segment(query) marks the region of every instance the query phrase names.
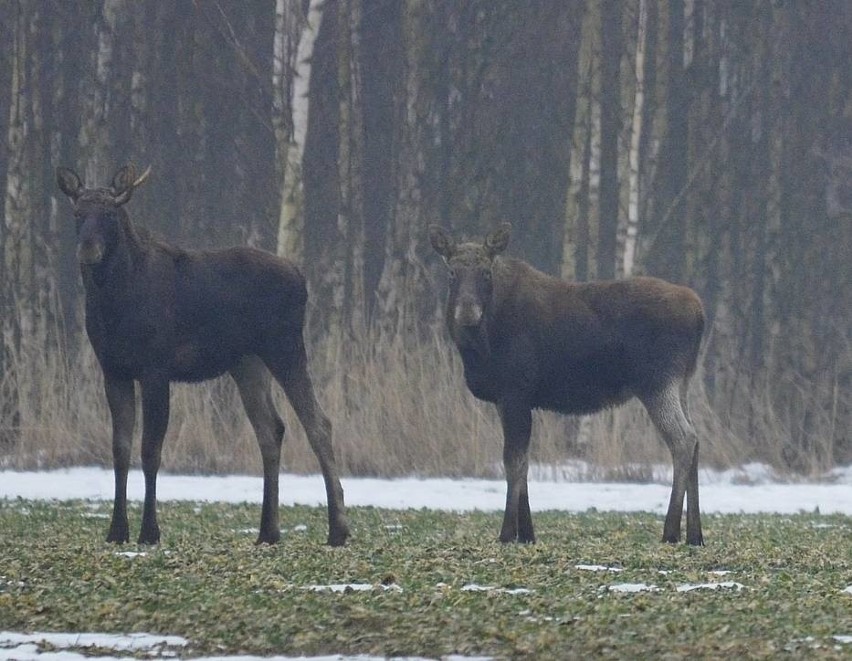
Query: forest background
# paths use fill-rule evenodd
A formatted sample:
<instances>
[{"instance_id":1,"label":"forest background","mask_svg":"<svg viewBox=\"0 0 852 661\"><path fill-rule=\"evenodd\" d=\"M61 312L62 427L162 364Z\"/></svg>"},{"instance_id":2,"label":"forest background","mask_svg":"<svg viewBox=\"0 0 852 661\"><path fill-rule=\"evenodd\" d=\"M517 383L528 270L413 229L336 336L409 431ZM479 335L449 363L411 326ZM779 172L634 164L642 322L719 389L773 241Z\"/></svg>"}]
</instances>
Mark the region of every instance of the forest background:
<instances>
[{"instance_id":1,"label":"forest background","mask_svg":"<svg viewBox=\"0 0 852 661\"><path fill-rule=\"evenodd\" d=\"M816 475L852 457L852 4L843 0L526 0L173 0L5 0L0 3L0 320L0 466L25 468L110 462L109 425L97 367L85 337L70 208L55 186L54 167L71 166L91 185L105 185L118 165L131 161L154 172L127 207L132 219L173 242L194 249L248 243L286 256L303 266L311 292L308 331L312 367L322 400L335 425L335 442L344 473L496 475L502 441L495 413L468 394L443 327L444 272L428 246L427 227L433 222L475 238L506 219L514 224L510 252L553 274L579 281L647 273L693 286L704 300L709 322L691 398L706 463L726 467L760 459L784 474ZM538 414L534 457L545 466L563 466L579 458L590 477L649 479L666 452L638 405L583 419ZM260 463L251 432L228 381L198 387L177 386L163 466L172 471L258 471ZM317 470L295 423L283 459L290 470Z\"/></svg>"}]
</instances>

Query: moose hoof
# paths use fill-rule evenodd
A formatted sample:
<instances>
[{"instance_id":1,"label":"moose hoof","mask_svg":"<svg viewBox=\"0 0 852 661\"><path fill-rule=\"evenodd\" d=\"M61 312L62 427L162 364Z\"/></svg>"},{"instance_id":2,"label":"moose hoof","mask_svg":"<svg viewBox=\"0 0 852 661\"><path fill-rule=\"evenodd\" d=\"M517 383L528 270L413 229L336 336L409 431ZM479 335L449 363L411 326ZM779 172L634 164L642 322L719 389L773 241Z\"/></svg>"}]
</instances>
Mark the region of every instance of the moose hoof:
<instances>
[{"instance_id":1,"label":"moose hoof","mask_svg":"<svg viewBox=\"0 0 852 661\"><path fill-rule=\"evenodd\" d=\"M269 545L273 545L278 543L280 539L280 531L277 530L271 533L267 533L261 532L256 540L255 545L259 546L265 544Z\"/></svg>"},{"instance_id":2,"label":"moose hoof","mask_svg":"<svg viewBox=\"0 0 852 661\"><path fill-rule=\"evenodd\" d=\"M122 525L113 523L110 527L106 540L109 543L123 544L129 542L129 533L127 524Z\"/></svg>"},{"instance_id":3,"label":"moose hoof","mask_svg":"<svg viewBox=\"0 0 852 661\"><path fill-rule=\"evenodd\" d=\"M140 533L137 543L141 545L155 545L159 544L160 540L160 534L158 529L154 531L146 532L144 531Z\"/></svg>"},{"instance_id":4,"label":"moose hoof","mask_svg":"<svg viewBox=\"0 0 852 661\"><path fill-rule=\"evenodd\" d=\"M345 524L329 531L327 543L329 546L336 547L344 546L350 535L348 527Z\"/></svg>"}]
</instances>

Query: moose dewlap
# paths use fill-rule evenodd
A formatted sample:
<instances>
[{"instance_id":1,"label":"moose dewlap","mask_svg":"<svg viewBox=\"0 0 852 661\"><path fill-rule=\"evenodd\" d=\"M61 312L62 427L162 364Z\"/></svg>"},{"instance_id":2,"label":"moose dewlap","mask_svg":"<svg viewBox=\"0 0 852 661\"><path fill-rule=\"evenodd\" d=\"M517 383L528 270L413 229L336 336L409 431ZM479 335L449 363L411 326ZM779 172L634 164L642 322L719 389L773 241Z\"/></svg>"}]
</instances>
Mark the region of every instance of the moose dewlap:
<instances>
[{"instance_id":1,"label":"moose dewlap","mask_svg":"<svg viewBox=\"0 0 852 661\"><path fill-rule=\"evenodd\" d=\"M442 227L430 227L430 240L435 251L443 257L449 270L449 291L446 310L447 328L461 356L466 384L474 397L496 404L504 434L503 458L508 487L500 541L535 541L527 487L528 459L533 409L538 408L569 414L587 414L637 398L642 402L670 450L673 462L673 481L662 541L680 541L684 497L687 502L687 544L703 545L699 506L698 473L698 439L687 413L687 387L695 368L704 326L703 305L693 290L650 277L572 284L542 273L523 261L502 256L509 243L510 226L504 223L481 242L456 242Z\"/></svg>"}]
</instances>

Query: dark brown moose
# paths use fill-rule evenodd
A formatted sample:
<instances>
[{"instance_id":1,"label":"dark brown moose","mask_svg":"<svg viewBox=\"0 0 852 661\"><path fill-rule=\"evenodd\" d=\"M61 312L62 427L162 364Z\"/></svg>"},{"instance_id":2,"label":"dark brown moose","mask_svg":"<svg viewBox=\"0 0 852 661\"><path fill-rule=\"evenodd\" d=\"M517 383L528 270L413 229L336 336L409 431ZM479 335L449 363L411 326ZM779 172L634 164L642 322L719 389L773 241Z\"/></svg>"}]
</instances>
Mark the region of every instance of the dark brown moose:
<instances>
[{"instance_id":1,"label":"dark brown moose","mask_svg":"<svg viewBox=\"0 0 852 661\"><path fill-rule=\"evenodd\" d=\"M107 541L121 543L129 540L126 506L126 486L135 419L135 382L140 382L143 424L141 455L145 484L145 497L139 544L156 544L161 537L156 515L156 481L169 414L170 382L199 382L228 372L235 381L261 450L264 479L261 521L257 543L274 543L279 540L278 491L280 452L285 427L272 401L271 376L282 386L304 428L321 467L328 497L329 545L343 545L349 534L332 444L332 428L315 397L308 370L303 331L307 293L305 279L295 265L262 251L242 246L215 251L185 251L158 241L132 223L124 206L150 173L150 168L138 177L132 164L118 169L109 188L86 188L75 171L57 168L57 185L73 204L77 233L77 255L85 288L87 333L103 372L106 395L112 418L115 495L113 513Z\"/></svg>"},{"instance_id":2,"label":"dark brown moose","mask_svg":"<svg viewBox=\"0 0 852 661\"><path fill-rule=\"evenodd\" d=\"M650 277L575 284L541 273L523 261L501 256L509 244L510 226L505 223L480 243L456 243L440 226L431 227L430 244L447 262L450 278L446 323L463 361L465 381L474 397L496 404L503 427L507 498L500 538L501 542L535 542L529 503L527 479L532 408L540 408L570 414L587 414L638 397L670 449L673 460L673 482L662 541L674 543L680 539L684 495L687 499L687 544L703 545L698 496L698 439L687 414L687 383L694 372L704 325L702 302L692 290Z\"/></svg>"}]
</instances>

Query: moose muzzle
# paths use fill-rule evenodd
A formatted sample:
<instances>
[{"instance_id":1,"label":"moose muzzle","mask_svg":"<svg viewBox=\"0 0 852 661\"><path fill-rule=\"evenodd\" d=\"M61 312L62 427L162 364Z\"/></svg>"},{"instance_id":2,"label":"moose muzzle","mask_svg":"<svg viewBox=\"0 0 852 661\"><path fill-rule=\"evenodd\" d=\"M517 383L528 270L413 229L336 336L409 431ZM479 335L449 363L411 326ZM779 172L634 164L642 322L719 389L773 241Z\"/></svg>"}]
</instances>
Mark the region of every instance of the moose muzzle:
<instances>
[{"instance_id":1,"label":"moose muzzle","mask_svg":"<svg viewBox=\"0 0 852 661\"><path fill-rule=\"evenodd\" d=\"M454 309L454 322L459 327L475 327L479 325L482 320L483 314L483 308L474 298L464 298L458 300Z\"/></svg>"},{"instance_id":2,"label":"moose muzzle","mask_svg":"<svg viewBox=\"0 0 852 661\"><path fill-rule=\"evenodd\" d=\"M86 265L90 266L98 264L102 261L104 254L104 246L102 242L98 241L85 241L78 244L77 251L77 256L78 262L82 265Z\"/></svg>"}]
</instances>

